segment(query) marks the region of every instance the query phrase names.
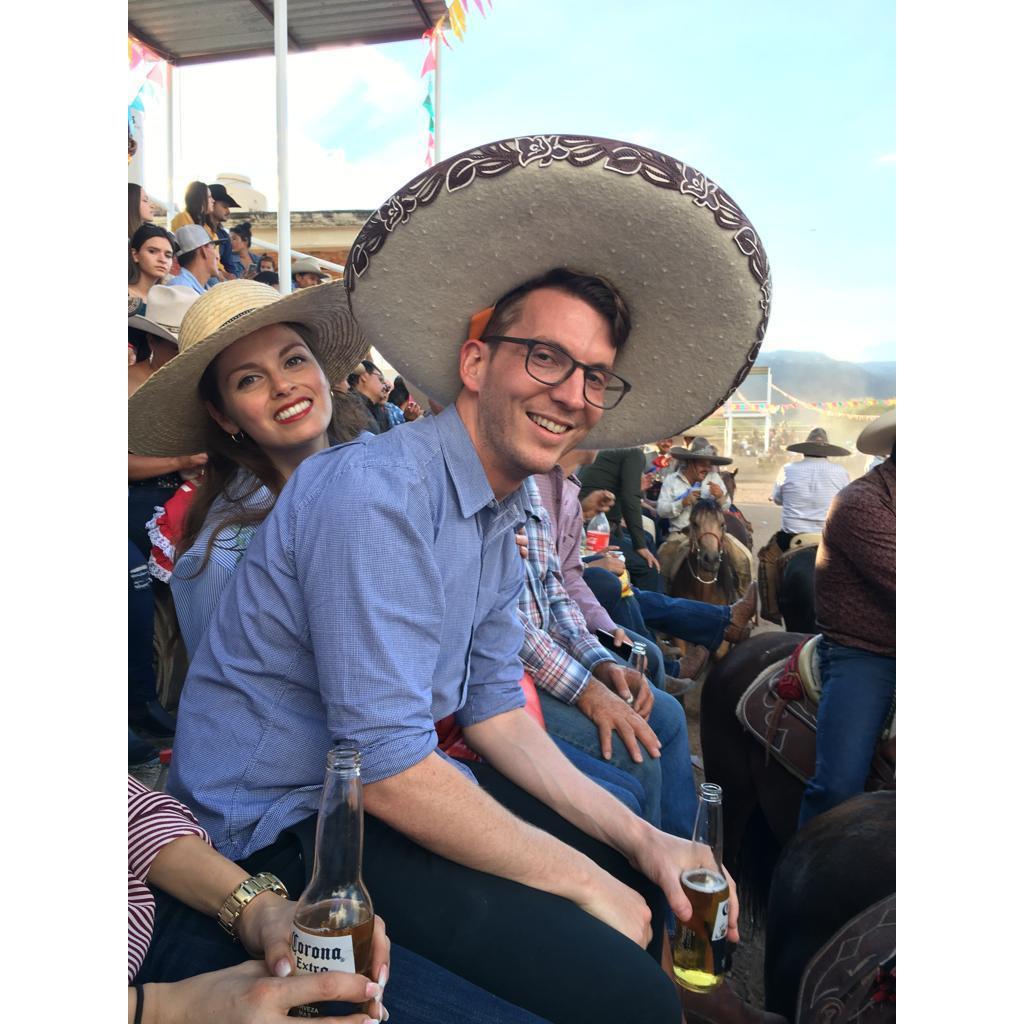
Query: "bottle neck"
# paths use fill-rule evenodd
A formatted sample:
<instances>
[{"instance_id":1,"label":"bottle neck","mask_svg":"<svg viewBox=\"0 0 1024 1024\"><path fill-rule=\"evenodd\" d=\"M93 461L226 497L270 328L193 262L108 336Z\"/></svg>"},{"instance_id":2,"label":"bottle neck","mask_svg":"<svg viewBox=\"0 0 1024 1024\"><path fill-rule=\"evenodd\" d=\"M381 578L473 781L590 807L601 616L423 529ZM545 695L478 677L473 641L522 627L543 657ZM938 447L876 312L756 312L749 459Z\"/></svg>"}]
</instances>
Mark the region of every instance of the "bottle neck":
<instances>
[{"instance_id":1,"label":"bottle neck","mask_svg":"<svg viewBox=\"0 0 1024 1024\"><path fill-rule=\"evenodd\" d=\"M708 846L711 851L717 870L721 873L723 869L723 827L722 794L721 788L715 784L705 783L700 786L699 800L692 841Z\"/></svg>"},{"instance_id":2,"label":"bottle neck","mask_svg":"<svg viewBox=\"0 0 1024 1024\"><path fill-rule=\"evenodd\" d=\"M326 886L333 890L361 885L361 872L363 837L363 799L358 754L352 751L332 751L329 756L316 831L315 857L310 889Z\"/></svg>"}]
</instances>

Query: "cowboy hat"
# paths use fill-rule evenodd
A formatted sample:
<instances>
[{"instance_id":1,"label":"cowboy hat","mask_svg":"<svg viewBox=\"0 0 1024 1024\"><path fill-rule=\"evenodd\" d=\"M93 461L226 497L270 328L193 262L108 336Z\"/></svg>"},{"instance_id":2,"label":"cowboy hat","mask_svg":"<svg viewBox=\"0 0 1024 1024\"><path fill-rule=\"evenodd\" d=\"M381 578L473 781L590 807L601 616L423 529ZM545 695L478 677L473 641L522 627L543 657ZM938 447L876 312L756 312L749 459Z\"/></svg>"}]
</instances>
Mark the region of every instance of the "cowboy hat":
<instances>
[{"instance_id":1,"label":"cowboy hat","mask_svg":"<svg viewBox=\"0 0 1024 1024\"><path fill-rule=\"evenodd\" d=\"M727 465L733 462L731 458L719 456L716 450L705 437L694 437L689 449L677 446L670 448L669 455L681 461L691 461L702 460L710 462L714 465Z\"/></svg>"},{"instance_id":2,"label":"cowboy hat","mask_svg":"<svg viewBox=\"0 0 1024 1024\"><path fill-rule=\"evenodd\" d=\"M812 457L841 457L850 455L849 450L830 443L825 430L820 427L815 427L809 433L805 441L789 445L786 450L792 452Z\"/></svg>"},{"instance_id":3,"label":"cowboy hat","mask_svg":"<svg viewBox=\"0 0 1024 1024\"><path fill-rule=\"evenodd\" d=\"M760 239L736 203L701 172L659 152L624 142L576 135L518 137L475 147L426 170L385 201L365 222L350 251L345 273L351 307L368 339L401 374L442 405L452 403L461 388L457 354L471 317L525 280L556 267L569 267L610 280L631 309L633 329L614 365L615 372L633 384L633 393L600 420L587 439L588 448L626 447L677 434L706 418L724 403L752 367L766 330L771 291L769 266Z\"/></svg>"},{"instance_id":4,"label":"cowboy hat","mask_svg":"<svg viewBox=\"0 0 1024 1024\"><path fill-rule=\"evenodd\" d=\"M194 289L177 285L171 286L155 285L150 288L146 301L146 315L129 315L128 328L135 328L178 345L178 335L183 317L191 305L201 297Z\"/></svg>"},{"instance_id":5,"label":"cowboy hat","mask_svg":"<svg viewBox=\"0 0 1024 1024\"><path fill-rule=\"evenodd\" d=\"M137 454L172 457L204 450L210 417L197 389L201 377L212 361L233 342L271 324L297 325L331 383L346 374L367 346L344 301L344 285L340 281L315 288L304 289L283 298L278 290L252 280L236 280L219 284L199 297L185 315L178 336L179 353L156 372L129 398L128 423L129 450Z\"/></svg>"},{"instance_id":6,"label":"cowboy hat","mask_svg":"<svg viewBox=\"0 0 1024 1024\"><path fill-rule=\"evenodd\" d=\"M331 276L323 271L320 265L316 259L312 257L301 257L292 264L291 272L293 276L302 273L306 273L318 275L322 280Z\"/></svg>"},{"instance_id":7,"label":"cowboy hat","mask_svg":"<svg viewBox=\"0 0 1024 1024\"><path fill-rule=\"evenodd\" d=\"M896 409L894 408L880 416L867 425L861 432L857 439L856 445L858 450L863 453L884 458L890 455L896 439Z\"/></svg>"}]
</instances>

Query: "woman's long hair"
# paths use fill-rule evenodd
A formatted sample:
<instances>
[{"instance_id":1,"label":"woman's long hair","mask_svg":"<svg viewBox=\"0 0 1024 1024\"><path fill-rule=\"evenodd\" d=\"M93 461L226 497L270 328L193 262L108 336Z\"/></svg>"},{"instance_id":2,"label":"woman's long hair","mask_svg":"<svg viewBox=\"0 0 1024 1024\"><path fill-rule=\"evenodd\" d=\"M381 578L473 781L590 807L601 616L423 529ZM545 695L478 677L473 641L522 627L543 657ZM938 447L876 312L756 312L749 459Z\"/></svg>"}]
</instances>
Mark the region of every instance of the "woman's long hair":
<instances>
[{"instance_id":1,"label":"woman's long hair","mask_svg":"<svg viewBox=\"0 0 1024 1024\"><path fill-rule=\"evenodd\" d=\"M209 226L210 220L207 208L209 189L207 184L198 180L190 183L187 187L185 194L185 207L194 224L205 227Z\"/></svg>"},{"instance_id":2,"label":"woman's long hair","mask_svg":"<svg viewBox=\"0 0 1024 1024\"><path fill-rule=\"evenodd\" d=\"M226 494L231 506L212 532L196 576L205 569L218 537L224 530L259 526L269 514L271 507L256 509L246 508L246 503L265 484L277 499L286 482L262 449L249 436L242 436L237 443L210 418L207 433L208 461L204 468L204 476L188 511L180 540L176 547L177 553L184 553L193 547L206 522L213 504L222 494ZM327 432L331 444L343 443L356 437L362 430L369 429L369 414L357 396L339 395L331 391L333 413ZM207 368L199 383L199 396L222 412L224 403L216 386L215 359ZM255 478L247 489L234 486L245 470ZM308 342L308 330L291 323L292 328Z\"/></svg>"},{"instance_id":3,"label":"woman's long hair","mask_svg":"<svg viewBox=\"0 0 1024 1024\"><path fill-rule=\"evenodd\" d=\"M133 183L128 183L128 235L129 239L146 222L142 220L140 210L140 203L142 190L140 185Z\"/></svg>"}]
</instances>

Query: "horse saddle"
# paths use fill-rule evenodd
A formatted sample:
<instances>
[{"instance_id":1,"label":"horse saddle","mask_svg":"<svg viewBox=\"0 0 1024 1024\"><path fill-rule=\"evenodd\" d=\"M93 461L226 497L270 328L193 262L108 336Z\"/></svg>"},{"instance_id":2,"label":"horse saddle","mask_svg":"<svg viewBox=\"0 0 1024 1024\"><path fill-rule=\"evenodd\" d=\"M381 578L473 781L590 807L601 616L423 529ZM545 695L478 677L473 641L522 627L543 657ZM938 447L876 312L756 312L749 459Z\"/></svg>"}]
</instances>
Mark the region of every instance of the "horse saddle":
<instances>
[{"instance_id":1,"label":"horse saddle","mask_svg":"<svg viewBox=\"0 0 1024 1024\"><path fill-rule=\"evenodd\" d=\"M867 908L844 924L812 958L802 976L796 1004L796 1024L850 1024L856 1021L887 1023L896 1021L895 966L896 940L896 895L893 894Z\"/></svg>"},{"instance_id":2,"label":"horse saddle","mask_svg":"<svg viewBox=\"0 0 1024 1024\"><path fill-rule=\"evenodd\" d=\"M820 634L801 642L788 658L771 664L759 674L741 697L736 708L736 715L743 726L765 749L765 764L772 756L788 771L806 784L815 773L817 707L821 691L821 679L817 651ZM895 706L893 706L876 748L866 786L866 790L895 789Z\"/></svg>"}]
</instances>

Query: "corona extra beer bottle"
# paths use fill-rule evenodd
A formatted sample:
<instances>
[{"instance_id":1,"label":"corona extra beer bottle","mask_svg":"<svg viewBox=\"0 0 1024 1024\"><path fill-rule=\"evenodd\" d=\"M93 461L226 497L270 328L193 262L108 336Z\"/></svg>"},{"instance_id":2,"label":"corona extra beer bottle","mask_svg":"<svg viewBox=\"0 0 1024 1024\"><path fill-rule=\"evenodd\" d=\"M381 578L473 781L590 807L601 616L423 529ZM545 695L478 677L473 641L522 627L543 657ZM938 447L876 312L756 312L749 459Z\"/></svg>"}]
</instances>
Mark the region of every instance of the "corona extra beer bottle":
<instances>
[{"instance_id":1,"label":"corona extra beer bottle","mask_svg":"<svg viewBox=\"0 0 1024 1024\"><path fill-rule=\"evenodd\" d=\"M340 971L369 975L374 918L372 902L362 879L363 809L359 752L351 748L335 747L328 751L325 779L317 824L314 862L310 882L300 898L295 913L292 944L297 970L307 972ZM290 1015L297 1017L334 1016L354 1012L346 1003L318 1003L294 1008Z\"/></svg>"},{"instance_id":2,"label":"corona extra beer bottle","mask_svg":"<svg viewBox=\"0 0 1024 1024\"><path fill-rule=\"evenodd\" d=\"M693 841L709 848L706 865L684 871L681 876L681 883L692 908L692 915L688 923L678 920L673 947L673 968L678 983L692 992L707 992L715 988L723 981L728 965L727 932L729 913L729 889L722 863L722 789L717 785L705 782L701 787Z\"/></svg>"}]
</instances>

